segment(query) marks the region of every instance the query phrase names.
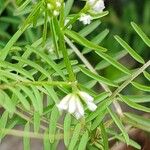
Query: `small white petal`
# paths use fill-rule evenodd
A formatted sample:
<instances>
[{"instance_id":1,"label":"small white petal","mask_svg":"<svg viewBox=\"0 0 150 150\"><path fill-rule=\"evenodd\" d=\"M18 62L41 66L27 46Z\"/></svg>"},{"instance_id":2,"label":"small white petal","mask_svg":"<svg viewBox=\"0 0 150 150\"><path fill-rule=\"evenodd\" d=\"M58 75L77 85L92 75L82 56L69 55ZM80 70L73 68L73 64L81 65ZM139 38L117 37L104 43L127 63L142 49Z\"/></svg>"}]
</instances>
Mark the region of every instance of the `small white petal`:
<instances>
[{"instance_id":1,"label":"small white petal","mask_svg":"<svg viewBox=\"0 0 150 150\"><path fill-rule=\"evenodd\" d=\"M63 98L60 102L61 103L57 104L57 107L61 110L67 110L68 109L68 105L70 104L68 104L71 97L71 94L69 94Z\"/></svg>"},{"instance_id":2,"label":"small white petal","mask_svg":"<svg viewBox=\"0 0 150 150\"><path fill-rule=\"evenodd\" d=\"M82 99L86 102L93 102L94 98L87 93L82 91L81 92L80 90L79 95L81 98Z\"/></svg>"},{"instance_id":3,"label":"small white petal","mask_svg":"<svg viewBox=\"0 0 150 150\"><path fill-rule=\"evenodd\" d=\"M73 113L75 112L76 108L76 96L74 95L72 95L69 101L69 105L68 112L72 114Z\"/></svg>"},{"instance_id":4,"label":"small white petal","mask_svg":"<svg viewBox=\"0 0 150 150\"><path fill-rule=\"evenodd\" d=\"M94 111L98 108L97 107L93 102L88 102L87 105L89 109L89 110Z\"/></svg>"},{"instance_id":5,"label":"small white petal","mask_svg":"<svg viewBox=\"0 0 150 150\"><path fill-rule=\"evenodd\" d=\"M77 120L83 117L80 113L76 112L74 113L76 114L74 114Z\"/></svg>"},{"instance_id":6,"label":"small white petal","mask_svg":"<svg viewBox=\"0 0 150 150\"><path fill-rule=\"evenodd\" d=\"M92 6L95 2L95 0L88 0L88 3Z\"/></svg>"},{"instance_id":7,"label":"small white petal","mask_svg":"<svg viewBox=\"0 0 150 150\"><path fill-rule=\"evenodd\" d=\"M53 13L54 16L58 16L59 14L60 13L56 10L54 10Z\"/></svg>"},{"instance_id":8,"label":"small white petal","mask_svg":"<svg viewBox=\"0 0 150 150\"><path fill-rule=\"evenodd\" d=\"M100 13L101 11L102 13L103 9L105 9L104 1L102 0L98 0L94 6L93 5L93 10Z\"/></svg>"},{"instance_id":9,"label":"small white petal","mask_svg":"<svg viewBox=\"0 0 150 150\"><path fill-rule=\"evenodd\" d=\"M56 2L56 6L59 7L61 6L61 3L60 2Z\"/></svg>"},{"instance_id":10,"label":"small white petal","mask_svg":"<svg viewBox=\"0 0 150 150\"><path fill-rule=\"evenodd\" d=\"M52 9L52 6L49 2L47 5L48 9Z\"/></svg>"},{"instance_id":11,"label":"small white petal","mask_svg":"<svg viewBox=\"0 0 150 150\"><path fill-rule=\"evenodd\" d=\"M76 103L77 107L76 112L80 114L82 116L84 116L84 111L82 103L81 104L80 99L76 100Z\"/></svg>"},{"instance_id":12,"label":"small white petal","mask_svg":"<svg viewBox=\"0 0 150 150\"><path fill-rule=\"evenodd\" d=\"M79 21L83 22L84 25L90 24L92 19L92 17L91 16L86 14L82 14L80 18L79 17Z\"/></svg>"}]
</instances>

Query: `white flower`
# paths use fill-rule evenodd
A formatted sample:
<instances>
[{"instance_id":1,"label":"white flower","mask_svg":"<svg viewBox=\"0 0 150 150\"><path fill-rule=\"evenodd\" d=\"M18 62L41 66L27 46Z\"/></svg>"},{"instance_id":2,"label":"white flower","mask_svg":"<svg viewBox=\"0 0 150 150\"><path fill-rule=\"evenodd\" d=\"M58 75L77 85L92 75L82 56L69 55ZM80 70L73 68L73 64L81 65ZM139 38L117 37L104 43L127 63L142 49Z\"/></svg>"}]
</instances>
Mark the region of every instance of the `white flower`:
<instances>
[{"instance_id":1,"label":"white flower","mask_svg":"<svg viewBox=\"0 0 150 150\"><path fill-rule=\"evenodd\" d=\"M66 96L61 100L59 104L57 104L58 109L61 111L61 110L65 110L69 112L70 114L74 114L74 116L78 119L82 118L84 115L84 110L83 106L82 101L86 103L89 109L89 110L94 111L95 111L97 107L93 102L93 97L91 97L88 93L81 91L76 94L71 93Z\"/></svg>"},{"instance_id":2,"label":"white flower","mask_svg":"<svg viewBox=\"0 0 150 150\"><path fill-rule=\"evenodd\" d=\"M105 9L104 1L102 0L98 0L94 6L93 5L93 10L96 12L100 13L101 12Z\"/></svg>"},{"instance_id":3,"label":"white flower","mask_svg":"<svg viewBox=\"0 0 150 150\"><path fill-rule=\"evenodd\" d=\"M81 14L80 19L79 17L79 21L83 22L84 25L90 24L91 23L92 17L89 15L85 14Z\"/></svg>"},{"instance_id":4,"label":"white flower","mask_svg":"<svg viewBox=\"0 0 150 150\"><path fill-rule=\"evenodd\" d=\"M95 111L97 107L93 102L94 98L87 93L82 91L81 92L80 90L79 95L81 98L87 105L89 109L89 110L94 111Z\"/></svg>"},{"instance_id":5,"label":"white flower","mask_svg":"<svg viewBox=\"0 0 150 150\"><path fill-rule=\"evenodd\" d=\"M60 13L56 10L54 10L53 13L54 16L58 16L59 14Z\"/></svg>"},{"instance_id":6,"label":"white flower","mask_svg":"<svg viewBox=\"0 0 150 150\"><path fill-rule=\"evenodd\" d=\"M91 6L91 10L92 10L96 13L101 13L105 8L104 1L102 0L88 0L89 5Z\"/></svg>"},{"instance_id":7,"label":"white flower","mask_svg":"<svg viewBox=\"0 0 150 150\"><path fill-rule=\"evenodd\" d=\"M57 7L61 7L61 2L58 2L57 0L56 5Z\"/></svg>"}]
</instances>

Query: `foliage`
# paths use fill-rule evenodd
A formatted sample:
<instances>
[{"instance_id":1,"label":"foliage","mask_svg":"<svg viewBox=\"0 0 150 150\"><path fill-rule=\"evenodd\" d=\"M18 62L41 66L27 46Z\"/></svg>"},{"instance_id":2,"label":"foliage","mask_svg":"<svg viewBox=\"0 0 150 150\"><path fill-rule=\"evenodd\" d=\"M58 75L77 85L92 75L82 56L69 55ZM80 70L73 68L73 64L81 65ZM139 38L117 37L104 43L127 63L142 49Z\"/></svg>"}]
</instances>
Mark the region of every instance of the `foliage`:
<instances>
[{"instance_id":1,"label":"foliage","mask_svg":"<svg viewBox=\"0 0 150 150\"><path fill-rule=\"evenodd\" d=\"M141 81L141 76L144 75L144 81L150 82L150 75L148 68L150 65L150 60L146 60L139 54L137 50L128 44L129 40L124 39L119 35L114 36L116 43L120 44L122 50L116 53L114 58L109 52L112 49L111 44L106 44L108 40L104 38L109 34L108 28L103 30L104 31L93 33L101 27L101 18L108 14L107 10L95 17L92 23L79 29L76 26L81 13L86 10L83 9L73 14L72 9L74 2L73 0L67 0L65 5L60 8L60 17L52 15L47 6L48 1L44 0L35 2L28 0L24 1L20 0L13 1L3 0L0 6L0 14L7 12L8 16L0 17L1 24L0 25L1 30L0 35L1 39L0 44L0 105L4 110L0 120L0 139L4 138L7 134L19 136L23 136L24 149L30 149L30 138L42 139L45 150L50 149L57 149L58 142L63 139L67 150L77 149L81 150L86 149L102 149L107 150L109 140L116 139L122 141L140 150L140 145L128 137L126 125L128 125L150 132L150 123L149 119L144 118L135 114L123 111L120 105L122 103L134 109L149 113L150 108L142 104L150 102L150 86ZM91 112L85 108L85 116L78 121L72 114L60 112L56 106L64 96L78 89L87 92L93 97L97 107L96 111ZM142 45L146 45L149 52L150 43L150 39L139 25L131 21L132 30L129 31L136 34L136 38L141 37L137 40L144 43ZM128 68L128 61L123 64L118 61L126 55L130 55L139 67L135 68ZM15 126L20 125L24 126L24 131L20 131L13 129ZM93 59L87 59L87 55L93 53L96 57ZM129 85L133 87L130 93L124 91ZM109 45L108 50L99 44L104 40L104 45ZM15 33L8 33L10 27L18 31ZM103 74L108 68L112 71L106 76ZM111 129L115 125L120 131ZM141 94L135 94L135 91L140 91ZM30 132L33 125L34 132ZM69 19L67 25L64 21ZM114 72L115 77L110 78Z\"/></svg>"}]
</instances>

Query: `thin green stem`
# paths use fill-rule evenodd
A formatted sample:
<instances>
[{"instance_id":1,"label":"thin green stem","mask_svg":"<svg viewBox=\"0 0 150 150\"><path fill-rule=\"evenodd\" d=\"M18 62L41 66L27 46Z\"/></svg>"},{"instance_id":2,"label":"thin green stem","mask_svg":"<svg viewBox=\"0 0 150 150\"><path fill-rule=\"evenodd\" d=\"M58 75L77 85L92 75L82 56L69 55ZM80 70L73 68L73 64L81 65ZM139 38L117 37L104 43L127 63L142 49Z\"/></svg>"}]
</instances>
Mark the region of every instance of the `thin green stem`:
<instances>
[{"instance_id":1,"label":"thin green stem","mask_svg":"<svg viewBox=\"0 0 150 150\"><path fill-rule=\"evenodd\" d=\"M23 85L28 86L32 85L39 86L47 85L54 86L71 86L72 84L72 82L68 82L54 81L28 81L24 82L20 81L22 82L14 82L5 84L1 84L0 87L0 89L8 89L11 85L11 87L15 87L19 85Z\"/></svg>"}]
</instances>

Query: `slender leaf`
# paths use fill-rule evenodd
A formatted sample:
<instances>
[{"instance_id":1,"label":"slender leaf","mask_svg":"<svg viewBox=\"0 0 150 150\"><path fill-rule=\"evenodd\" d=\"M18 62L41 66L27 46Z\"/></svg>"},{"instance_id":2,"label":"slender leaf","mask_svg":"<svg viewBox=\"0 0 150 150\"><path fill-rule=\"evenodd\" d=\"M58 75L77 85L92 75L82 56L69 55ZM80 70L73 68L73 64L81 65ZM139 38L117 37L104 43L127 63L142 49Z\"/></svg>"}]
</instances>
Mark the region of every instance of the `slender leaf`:
<instances>
[{"instance_id":1,"label":"slender leaf","mask_svg":"<svg viewBox=\"0 0 150 150\"><path fill-rule=\"evenodd\" d=\"M81 138L79 145L78 150L85 150L86 148L87 143L89 139L89 136L88 131L85 131L82 137Z\"/></svg>"},{"instance_id":2,"label":"slender leaf","mask_svg":"<svg viewBox=\"0 0 150 150\"><path fill-rule=\"evenodd\" d=\"M144 64L145 62L142 57L135 52L125 41L118 36L116 34L115 38L124 49L128 51L128 52L134 59L140 63Z\"/></svg>"},{"instance_id":3,"label":"slender leaf","mask_svg":"<svg viewBox=\"0 0 150 150\"><path fill-rule=\"evenodd\" d=\"M138 110L150 113L150 108L148 108L144 106L138 104L132 101L126 97L124 96L119 95L119 96L123 102L124 102L131 107Z\"/></svg>"},{"instance_id":4,"label":"slender leaf","mask_svg":"<svg viewBox=\"0 0 150 150\"><path fill-rule=\"evenodd\" d=\"M107 49L104 48L89 41L83 37L81 36L77 33L73 31L67 30L66 28L65 33L65 34L80 44L91 49L100 51L105 52Z\"/></svg>"},{"instance_id":5,"label":"slender leaf","mask_svg":"<svg viewBox=\"0 0 150 150\"><path fill-rule=\"evenodd\" d=\"M69 146L68 150L74 150L75 147L80 135L81 128L81 124L79 122L75 127L71 140Z\"/></svg>"},{"instance_id":6,"label":"slender leaf","mask_svg":"<svg viewBox=\"0 0 150 150\"><path fill-rule=\"evenodd\" d=\"M57 107L54 106L52 110L51 117L50 116L49 130L50 139L50 143L54 143L55 138L56 126L59 116L59 112L57 108Z\"/></svg>"},{"instance_id":7,"label":"slender leaf","mask_svg":"<svg viewBox=\"0 0 150 150\"><path fill-rule=\"evenodd\" d=\"M119 86L117 84L111 81L110 80L103 77L92 72L85 68L81 66L80 67L81 71L85 74L94 79L95 79L95 80L108 85L116 87Z\"/></svg>"},{"instance_id":8,"label":"slender leaf","mask_svg":"<svg viewBox=\"0 0 150 150\"><path fill-rule=\"evenodd\" d=\"M132 82L132 85L136 88L143 91L150 92L150 86L143 85L136 82Z\"/></svg>"},{"instance_id":9,"label":"slender leaf","mask_svg":"<svg viewBox=\"0 0 150 150\"><path fill-rule=\"evenodd\" d=\"M129 137L122 123L116 114L109 109L107 107L107 109L115 123L121 131L124 137L127 144L129 143Z\"/></svg>"},{"instance_id":10,"label":"slender leaf","mask_svg":"<svg viewBox=\"0 0 150 150\"><path fill-rule=\"evenodd\" d=\"M28 136L27 132L31 131L30 130L30 126L29 122L27 123L26 124L24 130L25 132L24 133L23 144L24 150L30 150L30 138Z\"/></svg>"},{"instance_id":11,"label":"slender leaf","mask_svg":"<svg viewBox=\"0 0 150 150\"><path fill-rule=\"evenodd\" d=\"M150 40L147 36L141 29L138 25L133 22L131 22L131 24L134 29L142 39L145 43L146 44L150 47Z\"/></svg>"},{"instance_id":12,"label":"slender leaf","mask_svg":"<svg viewBox=\"0 0 150 150\"><path fill-rule=\"evenodd\" d=\"M65 116L64 123L64 142L66 147L68 147L70 140L71 131L70 133L71 122L71 116L72 115L68 114Z\"/></svg>"},{"instance_id":13,"label":"slender leaf","mask_svg":"<svg viewBox=\"0 0 150 150\"><path fill-rule=\"evenodd\" d=\"M40 112L34 112L34 119L33 117L34 123L34 132L37 132L38 133L40 127L40 123L41 117L39 113Z\"/></svg>"},{"instance_id":14,"label":"slender leaf","mask_svg":"<svg viewBox=\"0 0 150 150\"><path fill-rule=\"evenodd\" d=\"M101 51L96 51L97 54L105 60L118 69L123 72L127 74L131 74L130 70L129 70L117 61L108 55L104 53L99 52Z\"/></svg>"}]
</instances>

